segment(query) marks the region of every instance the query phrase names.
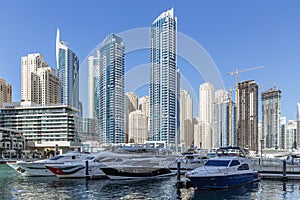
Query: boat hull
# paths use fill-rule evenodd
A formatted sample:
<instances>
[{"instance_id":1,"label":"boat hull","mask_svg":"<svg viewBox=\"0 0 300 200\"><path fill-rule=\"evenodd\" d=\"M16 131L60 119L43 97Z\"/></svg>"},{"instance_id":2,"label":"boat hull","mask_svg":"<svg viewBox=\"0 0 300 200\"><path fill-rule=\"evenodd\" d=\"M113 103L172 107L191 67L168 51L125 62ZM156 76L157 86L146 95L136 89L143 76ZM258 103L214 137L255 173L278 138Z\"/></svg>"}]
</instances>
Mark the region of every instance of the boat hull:
<instances>
[{"instance_id":1,"label":"boat hull","mask_svg":"<svg viewBox=\"0 0 300 200\"><path fill-rule=\"evenodd\" d=\"M176 173L172 173L170 169L166 168L162 168L151 170L143 170L141 167L141 170L137 169L138 168L133 169L123 168L124 169L120 169L105 167L107 168L101 168L102 170L106 175L108 177L111 179L115 180L120 179L126 180L131 179L136 179L155 178L159 178L173 175Z\"/></svg>"},{"instance_id":2,"label":"boat hull","mask_svg":"<svg viewBox=\"0 0 300 200\"><path fill-rule=\"evenodd\" d=\"M218 176L188 176L188 177L193 184L198 188L196 189L224 189L234 187L251 183L256 182L258 179L258 173L256 172L250 172L248 173L237 174Z\"/></svg>"},{"instance_id":3,"label":"boat hull","mask_svg":"<svg viewBox=\"0 0 300 200\"><path fill-rule=\"evenodd\" d=\"M53 166L47 165L46 167L54 174L58 177L61 178L104 178L106 177L102 170L101 170L99 166L89 166L87 172L86 171L86 167L82 165L71 165ZM88 174L85 174L87 173L88 172Z\"/></svg>"},{"instance_id":4,"label":"boat hull","mask_svg":"<svg viewBox=\"0 0 300 200\"><path fill-rule=\"evenodd\" d=\"M45 167L46 164L49 164L47 163L19 163L18 166L25 171L24 175L27 176L55 176L52 172Z\"/></svg>"}]
</instances>

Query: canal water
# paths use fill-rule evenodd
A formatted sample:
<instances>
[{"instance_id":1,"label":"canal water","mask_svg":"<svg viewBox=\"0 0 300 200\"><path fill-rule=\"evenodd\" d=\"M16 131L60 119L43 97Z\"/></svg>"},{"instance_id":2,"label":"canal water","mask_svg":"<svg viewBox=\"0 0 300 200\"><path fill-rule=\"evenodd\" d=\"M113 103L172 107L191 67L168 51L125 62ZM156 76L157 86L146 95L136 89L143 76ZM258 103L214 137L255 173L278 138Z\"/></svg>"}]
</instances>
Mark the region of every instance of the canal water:
<instances>
[{"instance_id":1,"label":"canal water","mask_svg":"<svg viewBox=\"0 0 300 200\"><path fill-rule=\"evenodd\" d=\"M227 190L207 191L198 191L193 188L185 189L178 189L175 187L176 177L171 177L163 179L152 180L134 181L102 180L68 179L59 179L55 177L23 177L18 175L5 164L0 164L0 199L35 199L39 200L46 199L70 199L74 200L81 199L162 199L166 200L171 199L209 199L207 200L234 199L239 200L244 199L275 200L280 199L285 200L289 199L293 200L300 199L300 181L270 181L264 180L254 184Z\"/></svg>"}]
</instances>

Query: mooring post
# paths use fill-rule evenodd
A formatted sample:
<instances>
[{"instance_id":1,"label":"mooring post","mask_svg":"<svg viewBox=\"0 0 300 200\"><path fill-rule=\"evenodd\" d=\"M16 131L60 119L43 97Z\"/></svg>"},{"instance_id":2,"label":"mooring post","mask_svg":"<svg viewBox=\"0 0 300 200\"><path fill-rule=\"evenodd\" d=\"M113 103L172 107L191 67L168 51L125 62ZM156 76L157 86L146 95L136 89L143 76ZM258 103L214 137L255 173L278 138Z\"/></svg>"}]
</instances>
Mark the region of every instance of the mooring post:
<instances>
[{"instance_id":1,"label":"mooring post","mask_svg":"<svg viewBox=\"0 0 300 200\"><path fill-rule=\"evenodd\" d=\"M283 179L286 179L286 160L283 160Z\"/></svg>"},{"instance_id":2,"label":"mooring post","mask_svg":"<svg viewBox=\"0 0 300 200\"><path fill-rule=\"evenodd\" d=\"M177 181L180 181L180 164L181 164L179 160L177 162Z\"/></svg>"},{"instance_id":3,"label":"mooring post","mask_svg":"<svg viewBox=\"0 0 300 200\"><path fill-rule=\"evenodd\" d=\"M85 163L85 175L87 178L89 174L88 169L88 160L86 160Z\"/></svg>"}]
</instances>

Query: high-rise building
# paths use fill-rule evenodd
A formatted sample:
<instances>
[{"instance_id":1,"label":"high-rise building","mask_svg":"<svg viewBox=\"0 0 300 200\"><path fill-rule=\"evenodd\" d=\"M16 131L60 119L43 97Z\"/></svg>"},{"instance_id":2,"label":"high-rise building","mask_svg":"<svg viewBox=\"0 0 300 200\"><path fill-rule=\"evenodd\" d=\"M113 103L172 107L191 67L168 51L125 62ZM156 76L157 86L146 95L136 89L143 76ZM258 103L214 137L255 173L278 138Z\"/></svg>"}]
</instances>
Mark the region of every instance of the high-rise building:
<instances>
[{"instance_id":1,"label":"high-rise building","mask_svg":"<svg viewBox=\"0 0 300 200\"><path fill-rule=\"evenodd\" d=\"M35 54L28 54L28 55L21 58L22 80L21 78L22 85L21 89L22 87L21 101L26 102L31 102L40 103L39 100L40 92L39 85L39 81L36 73L38 68L41 68L49 66L48 65L44 60L43 56L41 54L37 53Z\"/></svg>"},{"instance_id":2,"label":"high-rise building","mask_svg":"<svg viewBox=\"0 0 300 200\"><path fill-rule=\"evenodd\" d=\"M31 102L44 105L56 104L60 103L60 93L59 91L60 87L60 83L59 79L56 74L56 71L50 67L48 65L44 60L43 56L38 53L34 54L29 54L21 58L22 66L22 102Z\"/></svg>"},{"instance_id":3,"label":"high-rise building","mask_svg":"<svg viewBox=\"0 0 300 200\"><path fill-rule=\"evenodd\" d=\"M100 143L103 144L125 143L124 116L124 53L124 49L123 42L122 38L114 34L111 34L105 39L101 45L100 50L100 72L99 95L99 102L100 138Z\"/></svg>"},{"instance_id":4,"label":"high-rise building","mask_svg":"<svg viewBox=\"0 0 300 200\"><path fill-rule=\"evenodd\" d=\"M129 119L128 138L129 138L128 142L130 143L134 143L143 144L147 141L149 136L148 133L148 119L144 113L139 110L138 110L131 112L129 115Z\"/></svg>"},{"instance_id":5,"label":"high-rise building","mask_svg":"<svg viewBox=\"0 0 300 200\"><path fill-rule=\"evenodd\" d=\"M238 83L239 95L239 116L237 132L237 145L243 148L249 149L251 151L258 151L258 84L252 80L242 82Z\"/></svg>"},{"instance_id":6,"label":"high-rise building","mask_svg":"<svg viewBox=\"0 0 300 200\"><path fill-rule=\"evenodd\" d=\"M136 93L132 92L128 92L126 93L125 94L125 126L125 132L127 137L129 133L128 127L129 129L129 114L134 111L138 110L138 97ZM127 138L126 141L127 142L128 142Z\"/></svg>"},{"instance_id":7,"label":"high-rise building","mask_svg":"<svg viewBox=\"0 0 300 200\"><path fill-rule=\"evenodd\" d=\"M149 112L150 106L150 100L149 96L144 96L140 98L139 101L139 110L141 110L141 112L145 113L145 114L149 119L150 114L150 110Z\"/></svg>"},{"instance_id":8,"label":"high-rise building","mask_svg":"<svg viewBox=\"0 0 300 200\"><path fill-rule=\"evenodd\" d=\"M50 67L44 67L42 68L38 68L37 70L37 74L39 78L40 94L40 104L45 105L58 104L60 101L60 83L59 79L56 74L56 71Z\"/></svg>"},{"instance_id":9,"label":"high-rise building","mask_svg":"<svg viewBox=\"0 0 300 200\"><path fill-rule=\"evenodd\" d=\"M194 146L197 148L201 148L200 145L201 141L200 128L199 122L199 118L195 117L193 118L194 136Z\"/></svg>"},{"instance_id":10,"label":"high-rise building","mask_svg":"<svg viewBox=\"0 0 300 200\"><path fill-rule=\"evenodd\" d=\"M56 53L57 75L58 75L60 82L60 87L61 103L67 105L69 105L76 108L79 108L79 61L77 55L68 47L67 43L61 40L60 37L60 32L58 28L57 30L56 43Z\"/></svg>"},{"instance_id":11,"label":"high-rise building","mask_svg":"<svg viewBox=\"0 0 300 200\"><path fill-rule=\"evenodd\" d=\"M82 123L82 127L79 135L84 147L83 151L92 152L97 149L100 145L99 143L100 133L99 120L94 118L81 118Z\"/></svg>"},{"instance_id":12,"label":"high-rise building","mask_svg":"<svg viewBox=\"0 0 300 200\"><path fill-rule=\"evenodd\" d=\"M286 149L286 117L281 117L280 120L280 125L279 140L279 148L282 149Z\"/></svg>"},{"instance_id":13,"label":"high-rise building","mask_svg":"<svg viewBox=\"0 0 300 200\"><path fill-rule=\"evenodd\" d=\"M229 114L228 105L229 101L228 96L228 92L225 90L220 89L222 90L218 90L215 92L214 105L214 113L213 118L214 116L213 124L214 128L213 129L213 147L216 148L227 146L229 145Z\"/></svg>"},{"instance_id":14,"label":"high-rise building","mask_svg":"<svg viewBox=\"0 0 300 200\"><path fill-rule=\"evenodd\" d=\"M174 15L173 8L163 13L155 19L150 28L150 87L149 91L150 97L150 140L155 141L164 141L169 146L177 146L179 142L178 140L179 136L179 99L179 75L176 64L176 29L177 19Z\"/></svg>"},{"instance_id":15,"label":"high-rise building","mask_svg":"<svg viewBox=\"0 0 300 200\"><path fill-rule=\"evenodd\" d=\"M279 131L280 125L280 118L281 112L280 105L281 91L273 88L265 92L262 92L262 126L264 145L265 148L272 148L276 149L279 147L280 135Z\"/></svg>"},{"instance_id":16,"label":"high-rise building","mask_svg":"<svg viewBox=\"0 0 300 200\"><path fill-rule=\"evenodd\" d=\"M201 141L202 145L202 148L206 149L210 149L213 148L213 115L214 95L214 86L210 83L206 82L206 83L201 84L199 90L200 99L199 104L200 109L199 116L200 122L204 123L203 124L203 127L201 135L202 135Z\"/></svg>"},{"instance_id":17,"label":"high-rise building","mask_svg":"<svg viewBox=\"0 0 300 200\"><path fill-rule=\"evenodd\" d=\"M297 142L297 147L299 150L300 146L300 103L297 103L297 134L298 132L297 137L298 135Z\"/></svg>"},{"instance_id":18,"label":"high-rise building","mask_svg":"<svg viewBox=\"0 0 300 200\"><path fill-rule=\"evenodd\" d=\"M100 78L99 80L100 71L100 67L99 63L100 53L98 49L97 54L99 55L95 56L89 56L88 59L88 114L89 118L99 118L99 86Z\"/></svg>"},{"instance_id":19,"label":"high-rise building","mask_svg":"<svg viewBox=\"0 0 300 200\"><path fill-rule=\"evenodd\" d=\"M2 105L2 103L7 102L11 102L12 100L12 86L10 84L6 83L6 81L2 78L0 78L0 108Z\"/></svg>"},{"instance_id":20,"label":"high-rise building","mask_svg":"<svg viewBox=\"0 0 300 200\"><path fill-rule=\"evenodd\" d=\"M259 143L258 148L258 152L262 154L263 142L262 137L263 139L262 128L262 121L259 121L258 124L258 139Z\"/></svg>"},{"instance_id":21,"label":"high-rise building","mask_svg":"<svg viewBox=\"0 0 300 200\"><path fill-rule=\"evenodd\" d=\"M140 109L142 113L143 112L146 116L148 121L148 134L150 130L150 97L148 96L144 96L140 98L139 101L139 111Z\"/></svg>"},{"instance_id":22,"label":"high-rise building","mask_svg":"<svg viewBox=\"0 0 300 200\"><path fill-rule=\"evenodd\" d=\"M194 139L194 134L193 115L193 102L191 97L187 90L180 90L180 142L184 148L188 148L186 147L193 145Z\"/></svg>"},{"instance_id":23,"label":"high-rise building","mask_svg":"<svg viewBox=\"0 0 300 200\"><path fill-rule=\"evenodd\" d=\"M286 149L291 150L291 149L295 149L296 148L298 144L297 143L297 137L298 139L297 132L297 125L296 121L292 120L289 120L287 125L286 134Z\"/></svg>"}]
</instances>

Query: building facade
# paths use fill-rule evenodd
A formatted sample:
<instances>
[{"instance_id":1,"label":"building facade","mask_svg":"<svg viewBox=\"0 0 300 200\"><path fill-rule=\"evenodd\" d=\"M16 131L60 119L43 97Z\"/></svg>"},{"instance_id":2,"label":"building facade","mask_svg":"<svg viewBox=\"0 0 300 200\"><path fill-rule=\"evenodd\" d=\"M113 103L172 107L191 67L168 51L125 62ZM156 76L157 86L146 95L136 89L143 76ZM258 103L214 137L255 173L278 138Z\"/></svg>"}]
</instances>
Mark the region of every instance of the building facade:
<instances>
[{"instance_id":1,"label":"building facade","mask_svg":"<svg viewBox=\"0 0 300 200\"><path fill-rule=\"evenodd\" d=\"M78 109L79 107L79 60L76 54L68 47L67 43L61 40L60 37L60 32L58 28L57 30L56 43L56 53L57 75L58 75L60 82L60 95L61 99L60 100L62 104L69 105Z\"/></svg>"},{"instance_id":2,"label":"building facade","mask_svg":"<svg viewBox=\"0 0 300 200\"><path fill-rule=\"evenodd\" d=\"M88 61L88 114L89 118L99 118L99 84L100 78L99 80L100 72L100 67L99 63L100 53L101 52L97 51L98 56L89 56Z\"/></svg>"},{"instance_id":3,"label":"building facade","mask_svg":"<svg viewBox=\"0 0 300 200\"><path fill-rule=\"evenodd\" d=\"M193 102L191 97L187 90L180 90L180 144L185 148L186 148L193 145L194 141L194 134L193 115Z\"/></svg>"},{"instance_id":4,"label":"building facade","mask_svg":"<svg viewBox=\"0 0 300 200\"><path fill-rule=\"evenodd\" d=\"M150 113L150 100L149 96L144 96L140 98L139 101L139 111L140 109L142 113L143 112L149 119Z\"/></svg>"},{"instance_id":5,"label":"building facade","mask_svg":"<svg viewBox=\"0 0 300 200\"><path fill-rule=\"evenodd\" d=\"M176 63L176 43L177 19L174 15L173 8L163 13L155 19L150 28L150 86L149 90L150 102L150 141L164 141L169 146L177 147L179 136L179 95L179 78Z\"/></svg>"},{"instance_id":6,"label":"building facade","mask_svg":"<svg viewBox=\"0 0 300 200\"><path fill-rule=\"evenodd\" d=\"M265 92L262 92L262 126L264 145L265 148L272 148L276 149L279 148L280 144L280 120L281 110L280 106L281 92L280 90L276 90L276 88L273 89L273 88Z\"/></svg>"},{"instance_id":7,"label":"building facade","mask_svg":"<svg viewBox=\"0 0 300 200\"><path fill-rule=\"evenodd\" d=\"M239 110L238 108L239 113L238 118L239 116L237 131L237 145L243 148L245 148L251 151L258 151L258 85L254 80L251 80L238 83L239 97Z\"/></svg>"},{"instance_id":8,"label":"building facade","mask_svg":"<svg viewBox=\"0 0 300 200\"><path fill-rule=\"evenodd\" d=\"M47 148L52 149L57 145L65 152L71 149L75 149L80 148L81 145L79 135L80 125L78 113L79 111L72 107L65 105L61 105L43 106L28 102L22 102L20 103L15 103L5 104L3 108L0 111L0 127L10 129L21 131L28 142L28 148L36 149L42 152Z\"/></svg>"},{"instance_id":9,"label":"building facade","mask_svg":"<svg viewBox=\"0 0 300 200\"><path fill-rule=\"evenodd\" d=\"M134 111L138 110L138 95L136 93L132 92L129 92L125 93L125 125L126 142L128 142L129 126L129 114Z\"/></svg>"},{"instance_id":10,"label":"building facade","mask_svg":"<svg viewBox=\"0 0 300 200\"><path fill-rule=\"evenodd\" d=\"M297 147L299 150L300 146L300 103L297 103L297 134L298 132L297 137L298 135L297 142Z\"/></svg>"},{"instance_id":11,"label":"building facade","mask_svg":"<svg viewBox=\"0 0 300 200\"><path fill-rule=\"evenodd\" d=\"M229 145L229 118L228 105L229 101L228 96L228 92L225 90L218 90L215 92L214 105L214 111L213 118L214 116L213 125L213 148L217 148L227 146Z\"/></svg>"},{"instance_id":12,"label":"building facade","mask_svg":"<svg viewBox=\"0 0 300 200\"><path fill-rule=\"evenodd\" d=\"M7 102L11 102L12 100L12 86L10 84L6 83L6 81L2 78L0 78L0 108L2 105L2 103Z\"/></svg>"},{"instance_id":13,"label":"building facade","mask_svg":"<svg viewBox=\"0 0 300 200\"><path fill-rule=\"evenodd\" d=\"M298 139L297 130L297 125L296 121L292 120L289 120L287 125L286 134L286 148L287 150L296 149L297 145L297 137Z\"/></svg>"},{"instance_id":14,"label":"building facade","mask_svg":"<svg viewBox=\"0 0 300 200\"><path fill-rule=\"evenodd\" d=\"M114 34L111 34L105 39L101 45L100 50L100 72L99 95L99 109L100 131L100 144L109 144L124 143L125 141L124 111L124 48L122 38Z\"/></svg>"},{"instance_id":15,"label":"building facade","mask_svg":"<svg viewBox=\"0 0 300 200\"><path fill-rule=\"evenodd\" d=\"M286 117L280 117L280 123L279 138L279 148L282 149L286 149Z\"/></svg>"},{"instance_id":16,"label":"building facade","mask_svg":"<svg viewBox=\"0 0 300 200\"><path fill-rule=\"evenodd\" d=\"M60 103L60 83L59 79L56 74L56 71L50 67L48 65L44 60L43 56L38 53L33 54L29 54L21 58L22 78L22 102L31 102L44 105L56 104Z\"/></svg>"},{"instance_id":17,"label":"building facade","mask_svg":"<svg viewBox=\"0 0 300 200\"><path fill-rule=\"evenodd\" d=\"M90 152L95 152L100 146L100 133L99 120L94 118L83 118L81 119L82 125L81 130L79 135L82 143L83 149L83 151Z\"/></svg>"},{"instance_id":18,"label":"building facade","mask_svg":"<svg viewBox=\"0 0 300 200\"><path fill-rule=\"evenodd\" d=\"M4 156L6 154L10 156L10 158L12 154L15 155L19 154L19 156L22 152L22 151L26 150L26 141L22 133L22 131L19 131L11 129L4 128L0 127L0 155Z\"/></svg>"},{"instance_id":19,"label":"building facade","mask_svg":"<svg viewBox=\"0 0 300 200\"><path fill-rule=\"evenodd\" d=\"M200 107L199 116L200 120L203 124L201 143L202 143L202 148L206 149L210 149L213 148L213 142L214 138L213 137L213 124L214 104L214 86L210 83L207 82L200 85L199 92L200 98L199 96L200 101L199 102L199 109Z\"/></svg>"},{"instance_id":20,"label":"building facade","mask_svg":"<svg viewBox=\"0 0 300 200\"><path fill-rule=\"evenodd\" d=\"M146 115L142 112L139 110L138 110L131 112L129 115L129 119L128 138L128 142L131 143L144 144L149 139L148 128L148 119Z\"/></svg>"}]
</instances>

